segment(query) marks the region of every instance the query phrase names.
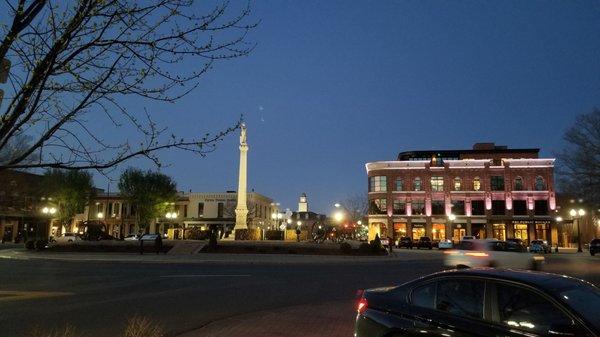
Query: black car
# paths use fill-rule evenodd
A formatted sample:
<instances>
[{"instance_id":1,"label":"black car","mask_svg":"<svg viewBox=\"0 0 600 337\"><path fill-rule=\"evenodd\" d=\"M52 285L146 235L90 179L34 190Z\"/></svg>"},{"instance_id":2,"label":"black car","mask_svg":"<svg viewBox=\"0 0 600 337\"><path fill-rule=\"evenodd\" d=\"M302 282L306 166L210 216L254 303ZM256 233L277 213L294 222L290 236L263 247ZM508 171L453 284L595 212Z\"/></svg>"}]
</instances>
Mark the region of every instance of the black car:
<instances>
[{"instance_id":1,"label":"black car","mask_svg":"<svg viewBox=\"0 0 600 337\"><path fill-rule=\"evenodd\" d=\"M400 248L404 247L410 249L412 249L413 245L413 242L411 238L409 237L403 237L399 240L398 245L399 249Z\"/></svg>"},{"instance_id":2,"label":"black car","mask_svg":"<svg viewBox=\"0 0 600 337\"><path fill-rule=\"evenodd\" d=\"M522 252L527 252L527 246L523 240L518 238L510 238L506 239L507 246L507 250L509 251Z\"/></svg>"},{"instance_id":3,"label":"black car","mask_svg":"<svg viewBox=\"0 0 600 337\"><path fill-rule=\"evenodd\" d=\"M600 251L600 239L596 238L591 241L589 247L590 253L593 257L596 253L599 253Z\"/></svg>"},{"instance_id":4,"label":"black car","mask_svg":"<svg viewBox=\"0 0 600 337\"><path fill-rule=\"evenodd\" d=\"M438 272L399 286L374 289L363 291L357 305L358 312L355 324L355 337L402 336L591 336L600 336L600 321L597 316L600 305L600 289L585 281L561 275L538 272L488 268L474 268Z\"/></svg>"},{"instance_id":5,"label":"black car","mask_svg":"<svg viewBox=\"0 0 600 337\"><path fill-rule=\"evenodd\" d=\"M428 237L421 237L417 243L416 245L419 250L421 248L432 249L433 245L431 239Z\"/></svg>"}]
</instances>

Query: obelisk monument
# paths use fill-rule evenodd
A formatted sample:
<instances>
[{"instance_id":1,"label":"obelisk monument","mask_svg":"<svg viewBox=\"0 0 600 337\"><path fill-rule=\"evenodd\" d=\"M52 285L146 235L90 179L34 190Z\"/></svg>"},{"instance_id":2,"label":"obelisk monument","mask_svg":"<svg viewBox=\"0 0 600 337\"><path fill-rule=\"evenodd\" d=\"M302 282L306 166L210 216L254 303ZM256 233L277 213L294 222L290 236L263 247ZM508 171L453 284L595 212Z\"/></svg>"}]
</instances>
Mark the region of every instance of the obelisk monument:
<instances>
[{"instance_id":1,"label":"obelisk monument","mask_svg":"<svg viewBox=\"0 0 600 337\"><path fill-rule=\"evenodd\" d=\"M247 229L247 217L248 213L247 200L247 153L249 148L247 142L247 130L245 124L241 124L240 143L239 147L240 151L239 174L237 196L237 205L235 210L236 218L236 222L234 230L241 229Z\"/></svg>"}]
</instances>

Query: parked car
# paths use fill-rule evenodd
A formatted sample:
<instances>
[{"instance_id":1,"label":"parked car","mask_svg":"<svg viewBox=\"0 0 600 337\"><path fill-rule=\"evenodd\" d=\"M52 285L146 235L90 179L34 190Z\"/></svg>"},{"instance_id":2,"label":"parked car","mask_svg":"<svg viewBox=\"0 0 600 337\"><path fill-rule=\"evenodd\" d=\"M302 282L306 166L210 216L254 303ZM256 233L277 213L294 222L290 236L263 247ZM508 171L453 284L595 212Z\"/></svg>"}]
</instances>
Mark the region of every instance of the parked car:
<instances>
[{"instance_id":1,"label":"parked car","mask_svg":"<svg viewBox=\"0 0 600 337\"><path fill-rule=\"evenodd\" d=\"M55 239L55 242L58 244L72 243L74 242L81 241L82 239L79 234L75 233L64 233L63 235Z\"/></svg>"},{"instance_id":2,"label":"parked car","mask_svg":"<svg viewBox=\"0 0 600 337\"><path fill-rule=\"evenodd\" d=\"M401 248L403 248L404 247L408 249L412 249L413 247L413 242L412 238L408 237L401 237L401 238L398 243L398 247Z\"/></svg>"},{"instance_id":3,"label":"parked car","mask_svg":"<svg viewBox=\"0 0 600 337\"><path fill-rule=\"evenodd\" d=\"M470 240L474 240L478 239L474 236L463 236L461 239L461 241Z\"/></svg>"},{"instance_id":4,"label":"parked car","mask_svg":"<svg viewBox=\"0 0 600 337\"><path fill-rule=\"evenodd\" d=\"M131 234L126 236L122 239L125 241L137 241L139 240L139 236L136 234Z\"/></svg>"},{"instance_id":5,"label":"parked car","mask_svg":"<svg viewBox=\"0 0 600 337\"><path fill-rule=\"evenodd\" d=\"M600 253L600 238L595 238L597 239L594 239L590 242L589 247L590 254L593 256L597 253Z\"/></svg>"},{"instance_id":6,"label":"parked car","mask_svg":"<svg viewBox=\"0 0 600 337\"><path fill-rule=\"evenodd\" d=\"M139 239L139 241L143 241L143 245L146 246L154 246L157 238L161 234L143 234Z\"/></svg>"},{"instance_id":7,"label":"parked car","mask_svg":"<svg viewBox=\"0 0 600 337\"><path fill-rule=\"evenodd\" d=\"M522 239L516 238L510 238L506 239L506 241L507 245L507 251L525 252L527 251L527 247L525 243Z\"/></svg>"},{"instance_id":8,"label":"parked car","mask_svg":"<svg viewBox=\"0 0 600 337\"><path fill-rule=\"evenodd\" d=\"M417 243L416 244L417 249L423 248L430 249L433 247L431 239L428 237L421 237Z\"/></svg>"},{"instance_id":9,"label":"parked car","mask_svg":"<svg viewBox=\"0 0 600 337\"><path fill-rule=\"evenodd\" d=\"M547 242L548 241L540 240L532 240L530 244L529 252L540 253L551 253L551 248Z\"/></svg>"},{"instance_id":10,"label":"parked car","mask_svg":"<svg viewBox=\"0 0 600 337\"><path fill-rule=\"evenodd\" d=\"M600 305L600 289L585 281L566 276L547 273L487 268L476 268L440 272L397 286L359 291L354 337L414 336L600 336L600 321L597 316Z\"/></svg>"},{"instance_id":11,"label":"parked car","mask_svg":"<svg viewBox=\"0 0 600 337\"><path fill-rule=\"evenodd\" d=\"M440 240L438 244L438 249L442 250L443 249L452 249L453 247L453 243L452 241L448 239L443 239L445 240Z\"/></svg>"},{"instance_id":12,"label":"parked car","mask_svg":"<svg viewBox=\"0 0 600 337\"><path fill-rule=\"evenodd\" d=\"M445 251L445 265L458 268L463 267L496 267L525 269L538 269L544 261L544 256L527 254L523 251L519 251L509 250L507 242L493 239L488 239L484 240L474 240L462 241L458 246L456 250Z\"/></svg>"}]
</instances>

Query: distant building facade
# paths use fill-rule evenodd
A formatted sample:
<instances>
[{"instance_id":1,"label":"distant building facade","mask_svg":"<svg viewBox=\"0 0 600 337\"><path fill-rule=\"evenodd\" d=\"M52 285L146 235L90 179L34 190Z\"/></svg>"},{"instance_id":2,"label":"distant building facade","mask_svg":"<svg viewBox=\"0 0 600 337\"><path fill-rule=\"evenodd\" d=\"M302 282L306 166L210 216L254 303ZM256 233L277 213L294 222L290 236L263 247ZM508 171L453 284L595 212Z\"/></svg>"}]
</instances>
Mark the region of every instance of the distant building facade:
<instances>
[{"instance_id":1,"label":"distant building facade","mask_svg":"<svg viewBox=\"0 0 600 337\"><path fill-rule=\"evenodd\" d=\"M176 201L172 204L171 208L176 217L172 218L162 215L156 219L147 229L139 226L136 217L136 206L128 203L117 193L108 194L100 192L83 214L78 216L79 219L94 220L105 222L107 233L118 238L131 234L147 231L151 233L166 233L169 228L196 228L204 230L213 224L223 231L231 230L235 224L235 211L237 194L234 190L223 193L190 192L186 193L180 192ZM261 228L266 229L271 223L271 214L278 211L272 199L255 192L247 193L249 208L248 220L250 228Z\"/></svg>"},{"instance_id":2,"label":"distant building facade","mask_svg":"<svg viewBox=\"0 0 600 337\"><path fill-rule=\"evenodd\" d=\"M428 236L435 240L450 239L457 241L467 234L482 238L519 238L527 242L533 239L543 239L555 245L558 241L556 223L552 213L556 208L556 198L554 188L554 158L539 158L539 149L511 149L491 143L477 143L469 150L412 151L399 153L397 160L367 163L369 209L368 222L370 239L377 234L397 238L407 236L417 239L423 236Z\"/></svg>"},{"instance_id":3,"label":"distant building facade","mask_svg":"<svg viewBox=\"0 0 600 337\"><path fill-rule=\"evenodd\" d=\"M16 241L21 241L28 236L48 236L48 231L47 224L50 220L49 216L42 213L42 209L51 203L53 200L47 200L41 193L39 187L43 177L40 175L14 170L2 170L0 173L0 239L5 242Z\"/></svg>"},{"instance_id":4,"label":"distant building facade","mask_svg":"<svg viewBox=\"0 0 600 337\"><path fill-rule=\"evenodd\" d=\"M288 227L292 229L298 228L307 230L311 233L316 230L319 225L325 225L327 219L326 215L316 213L309 210L308 198L306 193L302 193L299 199L298 207L298 211L292 213L290 217L290 222Z\"/></svg>"}]
</instances>

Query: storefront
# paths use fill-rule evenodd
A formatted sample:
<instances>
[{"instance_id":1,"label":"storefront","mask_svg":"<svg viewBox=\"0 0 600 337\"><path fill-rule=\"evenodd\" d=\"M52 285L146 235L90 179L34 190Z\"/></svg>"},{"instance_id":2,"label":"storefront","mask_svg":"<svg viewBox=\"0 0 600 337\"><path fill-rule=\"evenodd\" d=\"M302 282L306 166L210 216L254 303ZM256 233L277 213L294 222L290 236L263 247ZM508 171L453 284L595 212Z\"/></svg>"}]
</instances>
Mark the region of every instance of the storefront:
<instances>
[{"instance_id":1,"label":"storefront","mask_svg":"<svg viewBox=\"0 0 600 337\"><path fill-rule=\"evenodd\" d=\"M464 236L466 236L466 226L463 224L453 224L452 236L452 240L455 244L459 243Z\"/></svg>"},{"instance_id":2,"label":"storefront","mask_svg":"<svg viewBox=\"0 0 600 337\"><path fill-rule=\"evenodd\" d=\"M426 224L413 224L412 227L412 239L417 241L422 237L426 236L425 225Z\"/></svg>"},{"instance_id":3,"label":"storefront","mask_svg":"<svg viewBox=\"0 0 600 337\"><path fill-rule=\"evenodd\" d=\"M549 242L551 241L550 234L550 223L548 222L536 222L535 225L535 231L536 239L543 240L545 240Z\"/></svg>"},{"instance_id":4,"label":"storefront","mask_svg":"<svg viewBox=\"0 0 600 337\"><path fill-rule=\"evenodd\" d=\"M506 225L502 223L501 224L495 223L497 224L492 224L492 230L493 238L503 241L506 240Z\"/></svg>"},{"instance_id":5,"label":"storefront","mask_svg":"<svg viewBox=\"0 0 600 337\"><path fill-rule=\"evenodd\" d=\"M432 240L435 241L445 240L446 238L446 225L442 223L436 223L432 224Z\"/></svg>"},{"instance_id":6,"label":"storefront","mask_svg":"<svg viewBox=\"0 0 600 337\"><path fill-rule=\"evenodd\" d=\"M397 240L402 237L405 237L407 232L407 227L406 223L394 223L394 240Z\"/></svg>"},{"instance_id":7,"label":"storefront","mask_svg":"<svg viewBox=\"0 0 600 337\"><path fill-rule=\"evenodd\" d=\"M528 232L528 224L526 223L515 223L513 224L514 228L514 238L520 239L524 241L527 245L529 241Z\"/></svg>"}]
</instances>

